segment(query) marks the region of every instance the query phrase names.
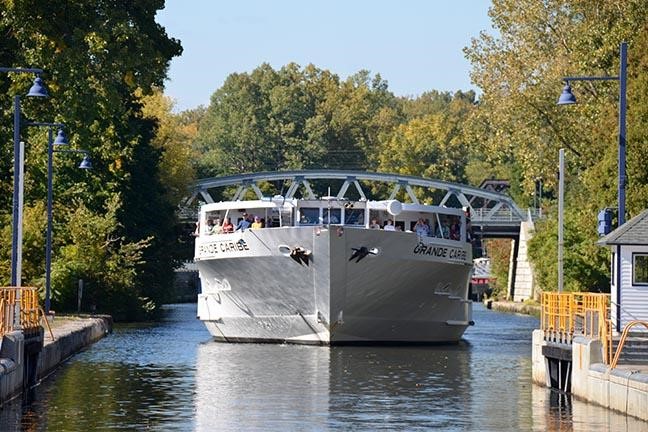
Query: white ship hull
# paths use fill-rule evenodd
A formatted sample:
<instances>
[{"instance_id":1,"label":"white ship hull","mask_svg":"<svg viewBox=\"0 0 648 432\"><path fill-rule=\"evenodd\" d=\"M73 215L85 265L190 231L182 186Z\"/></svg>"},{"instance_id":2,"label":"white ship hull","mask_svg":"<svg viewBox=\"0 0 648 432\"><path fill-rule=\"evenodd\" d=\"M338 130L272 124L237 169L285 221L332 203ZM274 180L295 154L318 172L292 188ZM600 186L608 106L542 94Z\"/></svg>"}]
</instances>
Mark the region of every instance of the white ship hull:
<instances>
[{"instance_id":1,"label":"white ship hull","mask_svg":"<svg viewBox=\"0 0 648 432\"><path fill-rule=\"evenodd\" d=\"M472 320L472 304L467 298L472 259L470 243L419 236L413 233L331 226L327 227L292 227L252 230L237 233L200 237L196 245L196 262L201 277L202 291L198 299L198 316L217 340L232 342L280 342L330 345L354 343L438 343L458 341ZM372 252L360 259L350 259L355 250L364 246ZM297 248L305 252L301 260L288 254Z\"/></svg>"}]
</instances>

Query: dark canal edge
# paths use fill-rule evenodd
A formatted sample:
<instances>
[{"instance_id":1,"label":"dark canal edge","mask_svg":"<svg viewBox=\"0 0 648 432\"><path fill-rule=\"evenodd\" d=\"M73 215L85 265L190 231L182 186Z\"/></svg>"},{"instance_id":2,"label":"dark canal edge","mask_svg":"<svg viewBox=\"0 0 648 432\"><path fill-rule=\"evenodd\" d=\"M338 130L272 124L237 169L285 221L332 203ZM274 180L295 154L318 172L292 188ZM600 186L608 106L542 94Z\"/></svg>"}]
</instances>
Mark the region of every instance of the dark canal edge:
<instances>
[{"instance_id":1,"label":"dark canal edge","mask_svg":"<svg viewBox=\"0 0 648 432\"><path fill-rule=\"evenodd\" d=\"M22 331L13 331L3 336L0 352L0 410L8 402L22 395L32 388L37 386L57 369L61 365L77 353L103 338L112 331L113 321L110 315L97 315L92 317L76 318L58 318L64 322L52 328L54 340L49 333L40 332L37 338L25 338Z\"/></svg>"}]
</instances>

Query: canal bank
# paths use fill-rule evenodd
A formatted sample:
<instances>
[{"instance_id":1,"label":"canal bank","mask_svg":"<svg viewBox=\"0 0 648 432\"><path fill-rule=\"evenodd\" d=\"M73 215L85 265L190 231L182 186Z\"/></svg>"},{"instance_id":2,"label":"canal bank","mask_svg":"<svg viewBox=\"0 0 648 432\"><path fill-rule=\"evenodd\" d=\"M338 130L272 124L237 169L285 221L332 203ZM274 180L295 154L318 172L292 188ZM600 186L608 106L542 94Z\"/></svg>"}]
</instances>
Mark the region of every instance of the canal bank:
<instances>
[{"instance_id":1,"label":"canal bank","mask_svg":"<svg viewBox=\"0 0 648 432\"><path fill-rule=\"evenodd\" d=\"M646 324L640 321L632 321L620 335L615 332L613 323L609 318L610 305L608 295L601 293L567 293L545 292L542 296L542 312L540 327L532 332L532 376L534 382L623 414L648 422L648 339L643 332L629 332L637 324Z\"/></svg>"},{"instance_id":2,"label":"canal bank","mask_svg":"<svg viewBox=\"0 0 648 432\"><path fill-rule=\"evenodd\" d=\"M0 347L0 405L14 398L33 385L38 383L74 354L102 338L112 330L112 318L107 315L80 317L59 317L53 320L51 324L52 333L40 331L38 335L26 338L21 331L13 331L4 335Z\"/></svg>"},{"instance_id":3,"label":"canal bank","mask_svg":"<svg viewBox=\"0 0 648 432\"><path fill-rule=\"evenodd\" d=\"M564 369L556 371L549 363L549 358L557 358L557 355L546 356L548 344L543 329L533 331L532 366L532 375L534 383L549 387L555 387L556 381L565 380L569 381L570 393L574 396L581 399L648 422L648 365L622 365L612 368L605 364L603 347L600 341L582 336L575 336L569 345L564 344L561 350L563 359L558 363Z\"/></svg>"},{"instance_id":4,"label":"canal bank","mask_svg":"<svg viewBox=\"0 0 648 432\"><path fill-rule=\"evenodd\" d=\"M502 312L518 313L532 316L539 317L541 312L541 307L536 304L530 304L522 302L504 301L493 301L489 299L484 301L485 306L489 309L491 309ZM490 306L487 304L490 300Z\"/></svg>"}]
</instances>

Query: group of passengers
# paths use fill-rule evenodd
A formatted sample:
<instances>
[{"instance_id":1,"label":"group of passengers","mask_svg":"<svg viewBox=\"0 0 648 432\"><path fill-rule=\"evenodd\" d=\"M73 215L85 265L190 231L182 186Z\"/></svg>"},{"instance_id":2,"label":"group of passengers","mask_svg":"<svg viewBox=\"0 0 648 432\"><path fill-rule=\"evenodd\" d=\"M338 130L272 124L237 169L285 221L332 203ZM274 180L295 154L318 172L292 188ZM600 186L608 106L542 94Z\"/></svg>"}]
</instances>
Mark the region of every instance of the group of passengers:
<instances>
[{"instance_id":1,"label":"group of passengers","mask_svg":"<svg viewBox=\"0 0 648 432\"><path fill-rule=\"evenodd\" d=\"M260 229L265 227L265 222L262 218L247 213L243 213L243 217L239 221L235 227L229 217L225 217L221 222L221 218L209 219L207 222L206 234L210 235L217 234L232 233L236 231L243 231L247 229Z\"/></svg>"},{"instance_id":2,"label":"group of passengers","mask_svg":"<svg viewBox=\"0 0 648 432\"><path fill-rule=\"evenodd\" d=\"M369 226L370 229L382 229L386 231L402 231L402 228L399 226L395 226L393 220L389 219L387 219L384 226L381 226L378 220L379 219L373 218L370 225Z\"/></svg>"},{"instance_id":3,"label":"group of passengers","mask_svg":"<svg viewBox=\"0 0 648 432\"><path fill-rule=\"evenodd\" d=\"M438 225L435 232L431 229L429 219L419 218L411 231L415 232L419 236L426 237L431 236L454 240L459 240L461 234L459 221L455 219L451 224L444 224ZM382 229L386 231L398 231L402 230L400 226L395 226L393 220L388 219L383 227L376 218L373 218L369 227L371 229Z\"/></svg>"},{"instance_id":4,"label":"group of passengers","mask_svg":"<svg viewBox=\"0 0 648 432\"><path fill-rule=\"evenodd\" d=\"M454 240L459 240L461 235L461 230L459 221L456 219L452 220L450 224L444 223L438 224L434 233L429 224L429 219L419 218L414 227L414 231L420 236L431 236Z\"/></svg>"}]
</instances>

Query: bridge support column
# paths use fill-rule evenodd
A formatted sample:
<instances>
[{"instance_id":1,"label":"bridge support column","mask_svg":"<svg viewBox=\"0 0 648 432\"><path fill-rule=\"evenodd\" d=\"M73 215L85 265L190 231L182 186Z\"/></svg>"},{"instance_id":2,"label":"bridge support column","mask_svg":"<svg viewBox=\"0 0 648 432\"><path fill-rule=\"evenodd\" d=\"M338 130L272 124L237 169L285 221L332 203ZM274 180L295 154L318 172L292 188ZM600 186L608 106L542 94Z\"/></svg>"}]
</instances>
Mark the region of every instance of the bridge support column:
<instances>
[{"instance_id":1,"label":"bridge support column","mask_svg":"<svg viewBox=\"0 0 648 432\"><path fill-rule=\"evenodd\" d=\"M523 301L534 297L534 282L533 271L527 253L527 243L531 238L533 233L534 227L533 221L530 217L528 221L523 221L520 225L520 229L519 240L516 241L512 255L512 261L509 273L509 294L513 301Z\"/></svg>"}]
</instances>

